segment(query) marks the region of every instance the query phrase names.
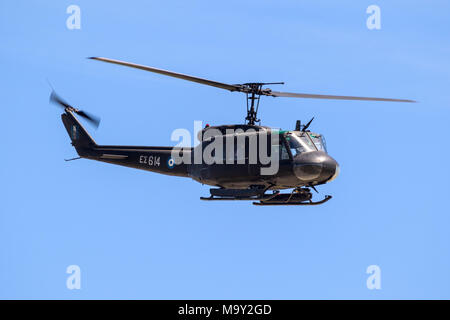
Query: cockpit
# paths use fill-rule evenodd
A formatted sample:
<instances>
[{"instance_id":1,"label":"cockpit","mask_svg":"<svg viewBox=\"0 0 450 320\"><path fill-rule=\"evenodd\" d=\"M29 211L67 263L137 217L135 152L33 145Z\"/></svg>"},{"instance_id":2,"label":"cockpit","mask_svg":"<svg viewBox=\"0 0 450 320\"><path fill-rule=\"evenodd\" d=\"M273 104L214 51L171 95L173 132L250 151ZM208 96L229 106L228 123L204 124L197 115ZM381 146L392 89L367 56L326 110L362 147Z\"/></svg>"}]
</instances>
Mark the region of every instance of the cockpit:
<instances>
[{"instance_id":1,"label":"cockpit","mask_svg":"<svg viewBox=\"0 0 450 320\"><path fill-rule=\"evenodd\" d=\"M322 151L327 152L326 143L324 136L322 135L310 132L305 132L296 131L292 132L288 132L284 134L292 154L294 157L300 153L314 151Z\"/></svg>"}]
</instances>

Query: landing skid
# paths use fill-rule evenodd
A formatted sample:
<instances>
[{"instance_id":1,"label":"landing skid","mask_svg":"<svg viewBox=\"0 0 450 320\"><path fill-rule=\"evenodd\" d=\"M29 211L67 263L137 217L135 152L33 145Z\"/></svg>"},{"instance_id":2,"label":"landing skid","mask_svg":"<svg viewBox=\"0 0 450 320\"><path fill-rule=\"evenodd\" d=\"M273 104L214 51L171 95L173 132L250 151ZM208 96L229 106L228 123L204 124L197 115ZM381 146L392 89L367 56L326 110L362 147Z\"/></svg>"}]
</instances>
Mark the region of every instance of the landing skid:
<instances>
[{"instance_id":1,"label":"landing skid","mask_svg":"<svg viewBox=\"0 0 450 320\"><path fill-rule=\"evenodd\" d=\"M304 187L302 188L299 187L294 189L291 193L281 193L278 190L271 194L267 194L268 189L255 188L242 190L238 189L210 189L211 197L201 197L200 200L211 201L240 201L248 200L259 201L257 202L253 202L254 205L262 206L273 205L299 205L303 206L310 205L319 205L325 203L333 197L328 195L323 200L314 202L312 199L312 194L309 188Z\"/></svg>"},{"instance_id":2,"label":"landing skid","mask_svg":"<svg viewBox=\"0 0 450 320\"><path fill-rule=\"evenodd\" d=\"M329 195L326 195L324 199L320 201L313 202L312 200L306 201L308 202L291 201L285 202L287 201L277 201L275 200L271 201L267 201L253 202L253 205L262 206L266 206L273 205L271 206L278 205L291 205L306 206L319 205L324 203L328 201L333 197Z\"/></svg>"}]
</instances>

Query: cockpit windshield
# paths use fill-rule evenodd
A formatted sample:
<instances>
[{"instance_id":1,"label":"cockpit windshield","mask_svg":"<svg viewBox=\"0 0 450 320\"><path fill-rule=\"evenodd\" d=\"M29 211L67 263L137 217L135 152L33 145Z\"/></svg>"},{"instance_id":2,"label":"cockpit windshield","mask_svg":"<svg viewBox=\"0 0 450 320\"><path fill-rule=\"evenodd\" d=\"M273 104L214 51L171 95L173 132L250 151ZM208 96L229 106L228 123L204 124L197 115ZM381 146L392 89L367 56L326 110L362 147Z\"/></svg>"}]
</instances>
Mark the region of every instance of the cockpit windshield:
<instances>
[{"instance_id":1,"label":"cockpit windshield","mask_svg":"<svg viewBox=\"0 0 450 320\"><path fill-rule=\"evenodd\" d=\"M308 133L312 140L315 145L319 151L322 151L327 152L326 142L324 136L319 134L312 133Z\"/></svg>"},{"instance_id":2,"label":"cockpit windshield","mask_svg":"<svg viewBox=\"0 0 450 320\"><path fill-rule=\"evenodd\" d=\"M318 150L327 152L325 140L323 136L318 134L314 134L309 132L297 132L293 133L289 132L286 136L286 139L289 145L291 152L294 157L298 154L304 152L316 151Z\"/></svg>"}]
</instances>

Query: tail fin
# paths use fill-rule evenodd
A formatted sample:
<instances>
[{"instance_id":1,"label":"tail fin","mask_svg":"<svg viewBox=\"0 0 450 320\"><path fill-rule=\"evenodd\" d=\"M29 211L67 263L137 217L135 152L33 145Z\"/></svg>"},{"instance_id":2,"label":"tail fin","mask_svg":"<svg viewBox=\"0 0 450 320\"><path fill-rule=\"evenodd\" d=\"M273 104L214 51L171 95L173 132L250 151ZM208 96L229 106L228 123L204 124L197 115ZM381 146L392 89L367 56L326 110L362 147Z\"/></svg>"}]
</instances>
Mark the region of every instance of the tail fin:
<instances>
[{"instance_id":1,"label":"tail fin","mask_svg":"<svg viewBox=\"0 0 450 320\"><path fill-rule=\"evenodd\" d=\"M72 143L80 157L87 156L89 155L89 150L96 146L96 143L83 126L76 118L71 111L67 111L61 115L62 120L65 127L71 139Z\"/></svg>"}]
</instances>

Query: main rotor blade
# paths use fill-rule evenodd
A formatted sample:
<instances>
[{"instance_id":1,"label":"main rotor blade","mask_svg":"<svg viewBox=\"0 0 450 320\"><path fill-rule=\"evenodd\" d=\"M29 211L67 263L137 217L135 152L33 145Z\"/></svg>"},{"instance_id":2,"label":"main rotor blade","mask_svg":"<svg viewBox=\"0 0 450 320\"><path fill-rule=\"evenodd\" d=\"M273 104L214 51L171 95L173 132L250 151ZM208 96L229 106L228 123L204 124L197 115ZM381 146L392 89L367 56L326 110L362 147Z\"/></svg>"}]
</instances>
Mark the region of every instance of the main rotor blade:
<instances>
[{"instance_id":1,"label":"main rotor blade","mask_svg":"<svg viewBox=\"0 0 450 320\"><path fill-rule=\"evenodd\" d=\"M151 67L132 63L123 61L117 60L101 57L92 57L88 58L91 59L105 62L139 69L156 73L177 78L194 82L215 87L232 91L240 91L241 87L238 85L232 85L201 78L179 73Z\"/></svg>"},{"instance_id":2,"label":"main rotor blade","mask_svg":"<svg viewBox=\"0 0 450 320\"><path fill-rule=\"evenodd\" d=\"M412 100L369 97L343 96L299 93L295 93L271 91L269 88L261 90L260 86L256 89L249 84L238 84L232 85L192 76L156 68L108 58L100 57L91 57L88 59L91 59L124 66L135 68L160 74L173 77L198 83L232 91L248 93L254 92L259 95L263 95L277 97L283 97L306 98L314 99L349 100L372 101L408 102L410 103L417 102ZM267 83L254 83L260 85L269 84Z\"/></svg>"},{"instance_id":3,"label":"main rotor blade","mask_svg":"<svg viewBox=\"0 0 450 320\"><path fill-rule=\"evenodd\" d=\"M382 98L372 97L365 97L349 96L327 95L312 94L300 93L294 93L284 92L271 91L264 94L266 95L276 97L287 97L302 98L321 99L344 100L349 100L372 101L382 101L399 102L403 102L413 103L417 102L413 100L399 99Z\"/></svg>"}]
</instances>

